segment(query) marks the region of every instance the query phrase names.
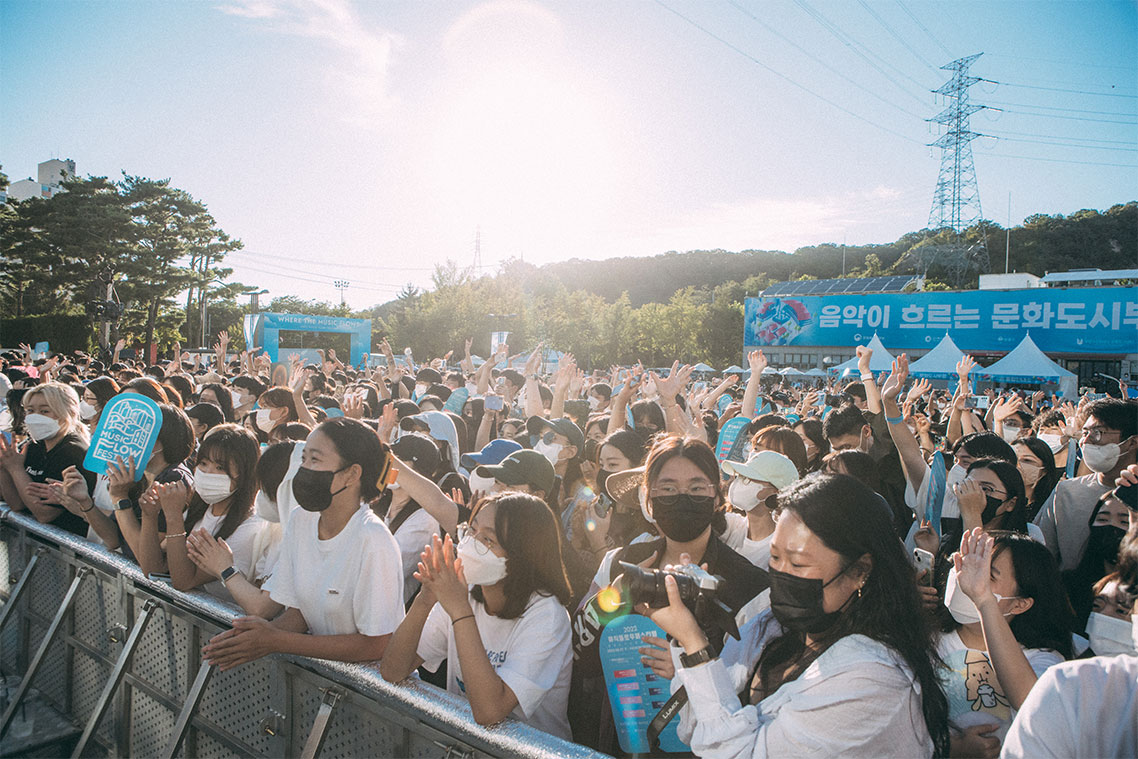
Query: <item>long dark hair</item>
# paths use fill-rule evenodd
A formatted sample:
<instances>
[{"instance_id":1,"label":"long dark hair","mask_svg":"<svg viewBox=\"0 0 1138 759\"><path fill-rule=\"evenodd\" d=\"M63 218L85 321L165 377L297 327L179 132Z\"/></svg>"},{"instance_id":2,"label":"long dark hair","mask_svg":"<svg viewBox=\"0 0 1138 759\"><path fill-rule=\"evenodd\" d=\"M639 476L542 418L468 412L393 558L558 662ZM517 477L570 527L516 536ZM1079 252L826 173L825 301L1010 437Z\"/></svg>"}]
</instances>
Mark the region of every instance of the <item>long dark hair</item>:
<instances>
[{"instance_id":1,"label":"long dark hair","mask_svg":"<svg viewBox=\"0 0 1138 759\"><path fill-rule=\"evenodd\" d=\"M849 566L868 554L873 563L858 598L852 600L834 625L815 641L816 657L844 636L860 634L886 645L901 657L920 686L923 716L937 756L947 756L949 745L947 700L936 670L942 665L934 650L933 633L922 607L911 565L885 511L876 506L875 493L861 482L849 476L813 473L779 493L780 515L792 511L830 549L841 555L843 565ZM765 647L759 659L758 669L764 693L770 694L780 685L801 675L810 659L787 670L787 665L801 660L806 648L804 633L787 631Z\"/></svg>"},{"instance_id":2,"label":"long dark hair","mask_svg":"<svg viewBox=\"0 0 1138 759\"><path fill-rule=\"evenodd\" d=\"M814 444L816 448L816 456L812 462L808 461L807 472L818 471L821 467L824 457L830 452L830 443L823 433L823 425L820 420L813 418L805 418L794 424L794 428L801 427L803 432Z\"/></svg>"},{"instance_id":3,"label":"long dark hair","mask_svg":"<svg viewBox=\"0 0 1138 759\"><path fill-rule=\"evenodd\" d=\"M249 431L236 424L223 424L210 429L201 442L197 457L198 462L207 459L222 466L232 479L235 489L231 495L225 516L220 523L216 537L224 539L230 537L251 512L257 490L256 467L260 451L258 442ZM195 492L190 501L185 521L188 533L200 522L209 506Z\"/></svg>"},{"instance_id":4,"label":"long dark hair","mask_svg":"<svg viewBox=\"0 0 1138 759\"><path fill-rule=\"evenodd\" d=\"M967 469L968 474L977 469L990 470L1002 483L1009 499L1013 499L1013 507L1011 511L1003 514L999 523L1000 529L1026 534L1027 530L1027 501L1022 476L1015 465L999 459L984 458L973 462Z\"/></svg>"},{"instance_id":5,"label":"long dark hair","mask_svg":"<svg viewBox=\"0 0 1138 759\"><path fill-rule=\"evenodd\" d=\"M514 619L524 614L533 593L556 597L564 607L569 604L572 594L562 555L558 522L553 512L545 502L535 496L514 491L508 491L493 495L477 503L471 515L471 520L489 503L497 504L494 525L498 541L507 553L507 575L503 582L505 605L496 616L505 619ZM481 586L474 586L471 596L484 603Z\"/></svg>"},{"instance_id":6,"label":"long dark hair","mask_svg":"<svg viewBox=\"0 0 1138 759\"><path fill-rule=\"evenodd\" d=\"M231 391L223 385L219 383L210 383L202 386L199 392L199 398L202 391L209 389L217 400L217 405L221 409L225 422L233 422L235 419Z\"/></svg>"},{"instance_id":7,"label":"long dark hair","mask_svg":"<svg viewBox=\"0 0 1138 759\"><path fill-rule=\"evenodd\" d=\"M989 531L989 535L994 539L993 560L1006 550L1010 552L1017 589L1017 597L1031 598L1034 602L1028 610L1012 618L1009 624L1018 642L1026 648L1051 649L1070 659L1073 655L1071 637L1074 615L1062 583L1057 563L1047 548L1024 533L1004 531Z\"/></svg>"},{"instance_id":8,"label":"long dark hair","mask_svg":"<svg viewBox=\"0 0 1138 759\"><path fill-rule=\"evenodd\" d=\"M1064 474L1056 465L1054 455L1049 445L1036 437L1021 437L1014 441L1013 446L1022 445L1026 447L1039 459L1043 466L1043 471L1039 479L1035 484L1031 497L1027 504L1027 519L1033 519L1045 503Z\"/></svg>"}]
</instances>

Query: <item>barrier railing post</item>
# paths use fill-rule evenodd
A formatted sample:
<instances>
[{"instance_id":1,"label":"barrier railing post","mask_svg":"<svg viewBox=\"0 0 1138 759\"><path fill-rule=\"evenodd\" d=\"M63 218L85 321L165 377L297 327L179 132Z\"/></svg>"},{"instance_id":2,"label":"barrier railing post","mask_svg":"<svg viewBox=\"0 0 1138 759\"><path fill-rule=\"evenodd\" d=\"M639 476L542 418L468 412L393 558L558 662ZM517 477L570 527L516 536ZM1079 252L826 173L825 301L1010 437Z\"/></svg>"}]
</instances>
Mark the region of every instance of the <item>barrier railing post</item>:
<instances>
[{"instance_id":1,"label":"barrier railing post","mask_svg":"<svg viewBox=\"0 0 1138 759\"><path fill-rule=\"evenodd\" d=\"M308 738L301 753L301 759L316 759L319 755L323 745L330 719L341 698L341 693L334 689L323 689L323 695L320 707L314 721Z\"/></svg>"},{"instance_id":2,"label":"barrier railing post","mask_svg":"<svg viewBox=\"0 0 1138 759\"><path fill-rule=\"evenodd\" d=\"M171 759L175 756L188 730L210 679L215 669L213 664L203 662L190 689L176 722L168 743L161 756Z\"/></svg>"},{"instance_id":3,"label":"barrier railing post","mask_svg":"<svg viewBox=\"0 0 1138 759\"><path fill-rule=\"evenodd\" d=\"M124 647L113 668L86 725L83 733L71 755L72 759L80 757L88 742L96 730L110 703L112 697L123 677L146 626L157 604L152 600L147 600L133 626Z\"/></svg>"},{"instance_id":4,"label":"barrier railing post","mask_svg":"<svg viewBox=\"0 0 1138 759\"><path fill-rule=\"evenodd\" d=\"M46 548L41 546L35 550L29 561L0 613L0 628L2 628L7 619L17 606L20 598L28 585L28 581L39 560L40 556L45 552Z\"/></svg>"},{"instance_id":5,"label":"barrier railing post","mask_svg":"<svg viewBox=\"0 0 1138 759\"><path fill-rule=\"evenodd\" d=\"M34 656L26 673L8 707L0 721L0 736L4 735L17 710L56 636L63 621L72 606L79 587L86 576L92 572L90 567L84 566L79 568L58 610L52 620L39 647Z\"/></svg>"}]
</instances>

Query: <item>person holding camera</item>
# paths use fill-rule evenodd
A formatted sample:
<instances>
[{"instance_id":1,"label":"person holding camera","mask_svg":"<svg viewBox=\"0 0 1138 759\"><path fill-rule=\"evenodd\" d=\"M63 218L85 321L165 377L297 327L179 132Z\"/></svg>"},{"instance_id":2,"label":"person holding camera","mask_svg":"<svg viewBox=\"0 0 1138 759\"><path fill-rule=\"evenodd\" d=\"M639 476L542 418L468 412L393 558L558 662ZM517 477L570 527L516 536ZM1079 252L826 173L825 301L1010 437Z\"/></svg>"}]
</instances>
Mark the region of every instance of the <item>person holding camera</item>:
<instances>
[{"instance_id":1,"label":"person holding camera","mask_svg":"<svg viewBox=\"0 0 1138 759\"><path fill-rule=\"evenodd\" d=\"M948 703L937 676L935 646L902 545L895 537L889 516L877 507L873 492L859 481L844 475L813 474L779 493L780 512L770 549L771 608L745 624L739 641L729 640L721 653L682 600L674 578L665 579L669 605L649 611L653 620L672 637L677 668L671 689L685 688L688 703L682 710L678 736L703 758L786 756L944 756L948 749Z\"/></svg>"}]
</instances>

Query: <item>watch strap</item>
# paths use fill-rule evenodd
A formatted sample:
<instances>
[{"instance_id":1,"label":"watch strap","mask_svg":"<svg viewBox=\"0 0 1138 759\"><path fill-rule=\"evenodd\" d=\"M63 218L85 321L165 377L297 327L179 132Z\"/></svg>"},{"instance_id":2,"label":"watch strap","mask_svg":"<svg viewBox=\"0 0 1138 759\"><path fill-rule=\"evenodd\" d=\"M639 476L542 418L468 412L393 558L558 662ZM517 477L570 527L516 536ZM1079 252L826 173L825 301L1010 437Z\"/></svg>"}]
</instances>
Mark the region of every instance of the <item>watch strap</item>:
<instances>
[{"instance_id":1,"label":"watch strap","mask_svg":"<svg viewBox=\"0 0 1138 759\"><path fill-rule=\"evenodd\" d=\"M115 510L123 510L132 509L134 504L129 498L124 498L118 500L115 504Z\"/></svg>"},{"instance_id":2,"label":"watch strap","mask_svg":"<svg viewBox=\"0 0 1138 759\"><path fill-rule=\"evenodd\" d=\"M679 661L682 667L687 668L693 667L711 660L715 658L715 654L711 646L709 645L691 655L682 652L679 656Z\"/></svg>"},{"instance_id":3,"label":"watch strap","mask_svg":"<svg viewBox=\"0 0 1138 759\"><path fill-rule=\"evenodd\" d=\"M233 575L237 574L238 571L236 567L232 565L221 572L220 578L224 585Z\"/></svg>"}]
</instances>

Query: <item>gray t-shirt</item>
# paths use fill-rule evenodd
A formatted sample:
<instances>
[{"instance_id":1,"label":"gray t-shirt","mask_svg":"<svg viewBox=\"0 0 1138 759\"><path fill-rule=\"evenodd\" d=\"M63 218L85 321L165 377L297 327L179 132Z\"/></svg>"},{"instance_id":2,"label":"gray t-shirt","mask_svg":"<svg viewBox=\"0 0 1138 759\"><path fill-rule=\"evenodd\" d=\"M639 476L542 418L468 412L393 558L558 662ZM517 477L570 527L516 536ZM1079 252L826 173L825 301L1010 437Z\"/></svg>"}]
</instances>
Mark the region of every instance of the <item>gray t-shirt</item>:
<instances>
[{"instance_id":1,"label":"gray t-shirt","mask_svg":"<svg viewBox=\"0 0 1138 759\"><path fill-rule=\"evenodd\" d=\"M1098 499L1112 488L1100 483L1096 472L1072 479L1060 481L1033 521L1041 528L1047 546L1058 561L1062 571L1075 569L1080 562L1090 535L1089 519Z\"/></svg>"}]
</instances>

